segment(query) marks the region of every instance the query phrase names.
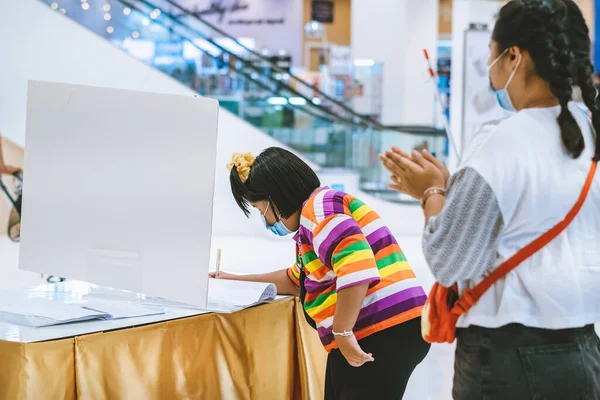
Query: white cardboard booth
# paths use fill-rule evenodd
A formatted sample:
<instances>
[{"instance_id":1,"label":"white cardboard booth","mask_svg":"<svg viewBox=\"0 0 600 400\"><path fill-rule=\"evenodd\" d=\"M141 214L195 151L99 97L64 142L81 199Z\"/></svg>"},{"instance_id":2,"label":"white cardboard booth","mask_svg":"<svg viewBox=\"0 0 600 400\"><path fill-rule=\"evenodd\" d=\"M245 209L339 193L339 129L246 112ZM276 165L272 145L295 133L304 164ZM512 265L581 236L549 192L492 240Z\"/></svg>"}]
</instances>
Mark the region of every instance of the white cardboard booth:
<instances>
[{"instance_id":1,"label":"white cardboard booth","mask_svg":"<svg viewBox=\"0 0 600 400\"><path fill-rule=\"evenodd\" d=\"M216 158L218 102L207 98L139 92L56 83L29 81L28 93L24 192L20 263L21 269L79 280L206 307Z\"/></svg>"}]
</instances>

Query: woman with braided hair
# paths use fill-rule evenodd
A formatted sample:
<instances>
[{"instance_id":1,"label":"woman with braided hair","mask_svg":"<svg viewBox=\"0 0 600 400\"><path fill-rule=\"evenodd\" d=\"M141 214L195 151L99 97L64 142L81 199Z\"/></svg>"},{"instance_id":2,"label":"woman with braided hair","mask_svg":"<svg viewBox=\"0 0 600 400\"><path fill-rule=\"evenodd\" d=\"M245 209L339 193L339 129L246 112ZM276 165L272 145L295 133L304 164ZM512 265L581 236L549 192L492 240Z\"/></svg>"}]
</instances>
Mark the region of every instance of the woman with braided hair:
<instances>
[{"instance_id":1,"label":"woman with braided hair","mask_svg":"<svg viewBox=\"0 0 600 400\"><path fill-rule=\"evenodd\" d=\"M589 32L578 6L572 0L514 0L507 3L499 13L492 37L489 65L490 86L500 105L515 114L496 125L461 164L457 173L446 179L447 172L427 154L406 154L397 148L382 154L381 159L397 183L391 186L421 200L427 222L423 240L423 249L430 268L441 287L457 287L457 295L472 294L481 282L494 282L470 303L456 323L457 343L453 395L455 399L600 399L600 341L593 326L600 321L600 175L594 174L600 151L600 107L593 84ZM591 117L571 101L575 85L579 87ZM512 269L503 268L521 255Z\"/></svg>"}]
</instances>

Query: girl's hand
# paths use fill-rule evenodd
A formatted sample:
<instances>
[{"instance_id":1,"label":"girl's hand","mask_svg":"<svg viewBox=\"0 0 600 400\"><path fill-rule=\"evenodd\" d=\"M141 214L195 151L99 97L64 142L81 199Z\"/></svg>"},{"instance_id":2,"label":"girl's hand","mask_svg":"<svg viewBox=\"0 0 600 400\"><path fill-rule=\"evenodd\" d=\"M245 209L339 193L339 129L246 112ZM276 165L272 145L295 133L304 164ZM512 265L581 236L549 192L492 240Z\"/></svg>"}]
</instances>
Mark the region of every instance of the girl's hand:
<instances>
[{"instance_id":1,"label":"girl's hand","mask_svg":"<svg viewBox=\"0 0 600 400\"><path fill-rule=\"evenodd\" d=\"M368 362L373 362L374 360L372 354L368 354L363 351L354 335L345 337L343 336L336 336L335 340L342 354L350 365L353 367L359 367Z\"/></svg>"},{"instance_id":2,"label":"girl's hand","mask_svg":"<svg viewBox=\"0 0 600 400\"><path fill-rule=\"evenodd\" d=\"M209 274L209 278L219 279L234 280L240 280L240 276L232 274L224 272L220 272L219 271L218 276L216 272L210 272Z\"/></svg>"},{"instance_id":3,"label":"girl's hand","mask_svg":"<svg viewBox=\"0 0 600 400\"><path fill-rule=\"evenodd\" d=\"M445 188L447 179L444 172L436 165L423 156L421 153L415 151L410 155L399 150L397 151L387 151L379 156L385 168L392 173L392 177L396 183L389 186L394 190L400 191L405 193L416 199L421 200L425 191L430 188L434 187Z\"/></svg>"}]
</instances>

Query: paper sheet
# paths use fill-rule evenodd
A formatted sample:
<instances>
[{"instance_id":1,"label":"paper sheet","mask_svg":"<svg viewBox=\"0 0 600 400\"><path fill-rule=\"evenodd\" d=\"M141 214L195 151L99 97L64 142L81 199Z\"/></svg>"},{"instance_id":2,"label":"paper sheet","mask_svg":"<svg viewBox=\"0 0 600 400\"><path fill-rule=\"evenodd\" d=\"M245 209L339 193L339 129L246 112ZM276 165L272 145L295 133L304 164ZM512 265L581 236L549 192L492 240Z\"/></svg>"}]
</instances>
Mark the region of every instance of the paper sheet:
<instances>
[{"instance_id":1,"label":"paper sheet","mask_svg":"<svg viewBox=\"0 0 600 400\"><path fill-rule=\"evenodd\" d=\"M264 283L215 279L209 279L208 305L204 310L211 312L224 312L228 313L238 311L262 303L276 299L277 295L277 287L272 283ZM145 305L155 305L163 307L168 307L188 309L201 309L192 305L160 298L146 298L140 302Z\"/></svg>"},{"instance_id":2,"label":"paper sheet","mask_svg":"<svg viewBox=\"0 0 600 400\"><path fill-rule=\"evenodd\" d=\"M117 301L95 298L88 298L86 303L82 304L82 307L89 310L110 314L109 319L114 319L131 318L145 316L164 314L164 310L156 307L146 307L137 303L123 300Z\"/></svg>"},{"instance_id":3,"label":"paper sheet","mask_svg":"<svg viewBox=\"0 0 600 400\"><path fill-rule=\"evenodd\" d=\"M211 279L209 282L208 302L222 303L240 306L246 306L260 302L274 299L278 293L275 285L271 283L267 283L240 281L220 279Z\"/></svg>"},{"instance_id":4,"label":"paper sheet","mask_svg":"<svg viewBox=\"0 0 600 400\"><path fill-rule=\"evenodd\" d=\"M208 308L212 310L224 312L231 312L236 311L256 305L264 302L274 300L277 295L277 291L276 286L272 283L267 283L240 281L219 279L210 279L209 283L208 302Z\"/></svg>"},{"instance_id":5,"label":"paper sheet","mask_svg":"<svg viewBox=\"0 0 600 400\"><path fill-rule=\"evenodd\" d=\"M89 310L82 308L80 304L67 304L43 298L28 298L23 299L16 303L0 306L0 319L7 322L34 327L41 327L88 320L93 319L105 318L110 316L106 313Z\"/></svg>"}]
</instances>

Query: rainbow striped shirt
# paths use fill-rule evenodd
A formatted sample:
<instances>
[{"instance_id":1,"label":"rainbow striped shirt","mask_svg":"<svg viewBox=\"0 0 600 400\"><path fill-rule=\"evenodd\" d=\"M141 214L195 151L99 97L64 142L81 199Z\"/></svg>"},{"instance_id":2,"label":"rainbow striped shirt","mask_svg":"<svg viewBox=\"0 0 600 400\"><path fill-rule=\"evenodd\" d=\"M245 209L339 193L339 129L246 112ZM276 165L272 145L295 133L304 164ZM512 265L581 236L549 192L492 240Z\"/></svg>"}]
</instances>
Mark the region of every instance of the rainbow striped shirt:
<instances>
[{"instance_id":1,"label":"rainbow striped shirt","mask_svg":"<svg viewBox=\"0 0 600 400\"><path fill-rule=\"evenodd\" d=\"M299 287L300 270L304 265L306 294L304 305L305 311L316 323L321 340L327 352L337 347L332 332L332 327L337 298L337 291L361 283L370 282L369 288L354 328L355 336L359 339L420 316L426 295L391 232L376 213L367 205L350 195L326 187L315 191L303 206L299 230L295 237L297 244L297 261L288 271L289 278Z\"/></svg>"}]
</instances>

